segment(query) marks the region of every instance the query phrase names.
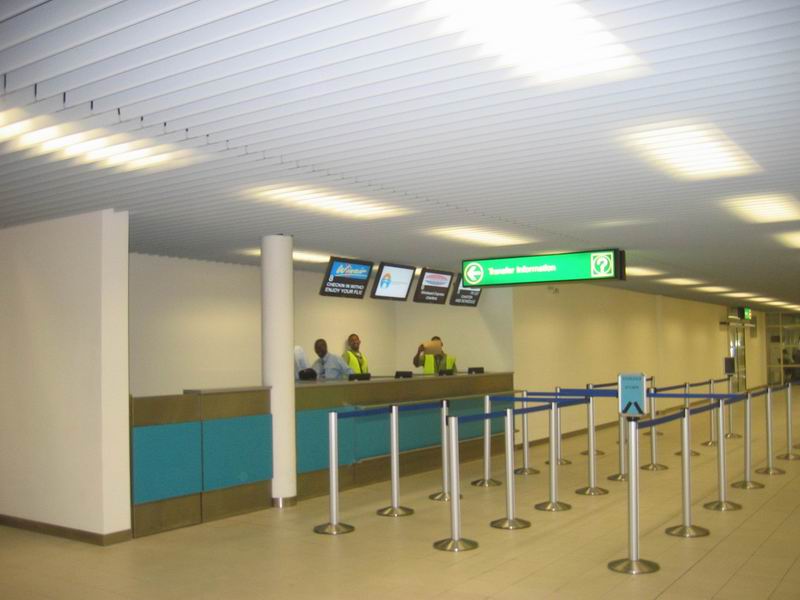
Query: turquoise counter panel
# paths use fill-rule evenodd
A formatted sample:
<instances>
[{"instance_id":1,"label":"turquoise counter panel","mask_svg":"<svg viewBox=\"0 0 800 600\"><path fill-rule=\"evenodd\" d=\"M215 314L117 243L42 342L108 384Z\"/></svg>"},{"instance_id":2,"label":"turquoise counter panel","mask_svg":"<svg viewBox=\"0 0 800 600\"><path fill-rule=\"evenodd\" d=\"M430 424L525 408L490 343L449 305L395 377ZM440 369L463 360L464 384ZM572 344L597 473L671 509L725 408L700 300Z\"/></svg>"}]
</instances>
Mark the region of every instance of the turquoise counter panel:
<instances>
[{"instance_id":1,"label":"turquoise counter panel","mask_svg":"<svg viewBox=\"0 0 800 600\"><path fill-rule=\"evenodd\" d=\"M133 503L138 504L202 492L201 431L201 425L198 421L187 423L134 427L133 432Z\"/></svg>"},{"instance_id":2,"label":"turquoise counter panel","mask_svg":"<svg viewBox=\"0 0 800 600\"><path fill-rule=\"evenodd\" d=\"M255 415L249 416L204 421L202 441L203 453L203 490L207 491L272 479L272 415Z\"/></svg>"},{"instance_id":3,"label":"turquoise counter panel","mask_svg":"<svg viewBox=\"0 0 800 600\"><path fill-rule=\"evenodd\" d=\"M297 468L299 474L328 468L328 414L331 409L299 411L296 415L296 422ZM355 463L354 452L354 419L347 419L338 421L339 465L348 465ZM352 407L343 407L335 410L340 413L355 410Z\"/></svg>"}]
</instances>

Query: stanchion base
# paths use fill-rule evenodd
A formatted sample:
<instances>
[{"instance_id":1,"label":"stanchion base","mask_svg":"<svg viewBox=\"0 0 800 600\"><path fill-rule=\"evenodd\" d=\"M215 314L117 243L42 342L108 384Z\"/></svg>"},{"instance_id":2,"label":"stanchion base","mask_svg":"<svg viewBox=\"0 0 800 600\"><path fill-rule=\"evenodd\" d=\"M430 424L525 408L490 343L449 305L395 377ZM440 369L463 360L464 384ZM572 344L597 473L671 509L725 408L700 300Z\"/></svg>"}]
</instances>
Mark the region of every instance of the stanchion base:
<instances>
[{"instance_id":1,"label":"stanchion base","mask_svg":"<svg viewBox=\"0 0 800 600\"><path fill-rule=\"evenodd\" d=\"M709 530L703 527L692 525L687 526L682 525L670 527L665 529L665 534L676 537L689 538L704 537L709 535Z\"/></svg>"},{"instance_id":2,"label":"stanchion base","mask_svg":"<svg viewBox=\"0 0 800 600\"><path fill-rule=\"evenodd\" d=\"M732 483L730 487L748 490L753 489L762 489L765 487L762 483L750 480L742 480Z\"/></svg>"},{"instance_id":3,"label":"stanchion base","mask_svg":"<svg viewBox=\"0 0 800 600\"><path fill-rule=\"evenodd\" d=\"M541 472L535 468L527 467L529 468L521 467L514 470L514 474L519 475L531 475L538 474Z\"/></svg>"},{"instance_id":4,"label":"stanchion base","mask_svg":"<svg viewBox=\"0 0 800 600\"><path fill-rule=\"evenodd\" d=\"M567 459L561 458L557 460L557 465L561 466L573 464L571 463L573 462ZM550 464L549 460L545 460L545 464L549 465Z\"/></svg>"},{"instance_id":5,"label":"stanchion base","mask_svg":"<svg viewBox=\"0 0 800 600\"><path fill-rule=\"evenodd\" d=\"M725 438L728 439L738 439L742 437L739 433L729 432L725 434Z\"/></svg>"},{"instance_id":6,"label":"stanchion base","mask_svg":"<svg viewBox=\"0 0 800 600\"><path fill-rule=\"evenodd\" d=\"M601 450L597 449L595 449L595 456L600 456L605 455L605 452ZM586 456L589 454L588 450L584 450L579 454Z\"/></svg>"},{"instance_id":7,"label":"stanchion base","mask_svg":"<svg viewBox=\"0 0 800 600\"><path fill-rule=\"evenodd\" d=\"M456 540L448 538L433 543L433 547L438 550L450 552L462 552L476 549L478 546L478 542L463 538Z\"/></svg>"},{"instance_id":8,"label":"stanchion base","mask_svg":"<svg viewBox=\"0 0 800 600\"><path fill-rule=\"evenodd\" d=\"M547 501L535 505L534 507L536 510L552 512L558 512L570 510L572 506L564 502L558 501L555 502Z\"/></svg>"},{"instance_id":9,"label":"stanchion base","mask_svg":"<svg viewBox=\"0 0 800 600\"><path fill-rule=\"evenodd\" d=\"M410 508L401 506L394 507L392 506L388 506L383 508L376 511L377 516L392 517L402 517L409 516L414 514L414 510Z\"/></svg>"},{"instance_id":10,"label":"stanchion base","mask_svg":"<svg viewBox=\"0 0 800 600\"><path fill-rule=\"evenodd\" d=\"M699 445L706 447L716 447L718 443L714 440L708 440L703 442Z\"/></svg>"},{"instance_id":11,"label":"stanchion base","mask_svg":"<svg viewBox=\"0 0 800 600\"><path fill-rule=\"evenodd\" d=\"M343 523L338 523L334 524L329 522L329 523L322 524L314 527L313 531L318 534L329 535L339 535L353 532L355 528L351 525Z\"/></svg>"},{"instance_id":12,"label":"stanchion base","mask_svg":"<svg viewBox=\"0 0 800 600\"><path fill-rule=\"evenodd\" d=\"M451 498L450 494L442 491L429 495L429 499L434 501L441 502L450 502ZM460 495L460 498L463 498L463 495Z\"/></svg>"},{"instance_id":13,"label":"stanchion base","mask_svg":"<svg viewBox=\"0 0 800 600\"><path fill-rule=\"evenodd\" d=\"M690 456L697 457L695 456L700 456L700 453L694 450L691 450L690 452ZM676 452L675 453L676 456L680 456L682 455L682 451L680 450Z\"/></svg>"},{"instance_id":14,"label":"stanchion base","mask_svg":"<svg viewBox=\"0 0 800 600\"><path fill-rule=\"evenodd\" d=\"M728 501L722 501L718 500L716 501L710 502L703 505L706 509L715 511L724 512L740 510L743 509L741 505L734 502Z\"/></svg>"},{"instance_id":15,"label":"stanchion base","mask_svg":"<svg viewBox=\"0 0 800 600\"><path fill-rule=\"evenodd\" d=\"M486 479L481 478L471 482L471 485L477 487L491 487L500 486L501 482L492 478Z\"/></svg>"},{"instance_id":16,"label":"stanchion base","mask_svg":"<svg viewBox=\"0 0 800 600\"><path fill-rule=\"evenodd\" d=\"M777 459L784 460L793 461L800 460L800 455L793 453L785 453L776 456Z\"/></svg>"},{"instance_id":17,"label":"stanchion base","mask_svg":"<svg viewBox=\"0 0 800 600\"><path fill-rule=\"evenodd\" d=\"M579 495L592 496L596 496L605 495L609 493L606 489L596 486L592 487L586 486L588 487L583 487L576 490L575 493Z\"/></svg>"},{"instance_id":18,"label":"stanchion base","mask_svg":"<svg viewBox=\"0 0 800 600\"><path fill-rule=\"evenodd\" d=\"M782 475L786 473L783 469L772 467L773 468L767 467L763 467L755 470L755 472L759 474L770 475Z\"/></svg>"},{"instance_id":19,"label":"stanchion base","mask_svg":"<svg viewBox=\"0 0 800 600\"><path fill-rule=\"evenodd\" d=\"M647 429L643 434L643 435L647 436L651 435L651 429ZM657 431L656 435L658 436L662 436L664 435L663 432L659 431Z\"/></svg>"},{"instance_id":20,"label":"stanchion base","mask_svg":"<svg viewBox=\"0 0 800 600\"><path fill-rule=\"evenodd\" d=\"M508 530L512 530L528 528L532 525L530 522L526 520L517 518L510 519L506 518L501 518L491 522L490 526L494 528Z\"/></svg>"},{"instance_id":21,"label":"stanchion base","mask_svg":"<svg viewBox=\"0 0 800 600\"><path fill-rule=\"evenodd\" d=\"M627 473L617 473L611 475L607 477L607 480L611 481L624 482L628 481L628 477Z\"/></svg>"},{"instance_id":22,"label":"stanchion base","mask_svg":"<svg viewBox=\"0 0 800 600\"><path fill-rule=\"evenodd\" d=\"M640 469L646 471L660 471L667 470L668 466L658 463L648 463L648 464L641 466Z\"/></svg>"},{"instance_id":23,"label":"stanchion base","mask_svg":"<svg viewBox=\"0 0 800 600\"><path fill-rule=\"evenodd\" d=\"M661 568L658 564L652 561L641 559L633 560L627 559L619 559L608 563L608 568L612 571L619 573L632 575L647 574L656 572Z\"/></svg>"}]
</instances>

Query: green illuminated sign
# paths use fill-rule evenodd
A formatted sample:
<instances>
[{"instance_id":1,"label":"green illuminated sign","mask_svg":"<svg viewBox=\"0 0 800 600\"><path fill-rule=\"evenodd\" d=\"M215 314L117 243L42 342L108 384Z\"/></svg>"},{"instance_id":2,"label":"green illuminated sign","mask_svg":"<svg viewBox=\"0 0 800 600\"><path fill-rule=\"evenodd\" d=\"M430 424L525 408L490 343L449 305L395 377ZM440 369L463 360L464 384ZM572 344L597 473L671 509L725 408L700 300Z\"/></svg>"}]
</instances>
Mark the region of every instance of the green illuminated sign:
<instances>
[{"instance_id":1,"label":"green illuminated sign","mask_svg":"<svg viewBox=\"0 0 800 600\"><path fill-rule=\"evenodd\" d=\"M740 319L749 321L752 320L752 309L749 307L738 307L738 315Z\"/></svg>"},{"instance_id":2,"label":"green illuminated sign","mask_svg":"<svg viewBox=\"0 0 800 600\"><path fill-rule=\"evenodd\" d=\"M571 281L613 279L625 279L624 251L614 249L571 253L464 260L462 264L463 284L468 287L475 286L481 287Z\"/></svg>"}]
</instances>

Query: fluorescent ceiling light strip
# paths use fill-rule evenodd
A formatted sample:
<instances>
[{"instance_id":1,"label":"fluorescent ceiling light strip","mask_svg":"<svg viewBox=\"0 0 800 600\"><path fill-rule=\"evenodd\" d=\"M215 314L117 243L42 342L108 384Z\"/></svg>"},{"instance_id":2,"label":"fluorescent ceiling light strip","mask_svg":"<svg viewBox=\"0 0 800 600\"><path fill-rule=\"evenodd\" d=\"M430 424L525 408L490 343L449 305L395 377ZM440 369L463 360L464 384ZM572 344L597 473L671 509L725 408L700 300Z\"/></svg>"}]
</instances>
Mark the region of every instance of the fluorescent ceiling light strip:
<instances>
[{"instance_id":1,"label":"fluorescent ceiling light strip","mask_svg":"<svg viewBox=\"0 0 800 600\"><path fill-rule=\"evenodd\" d=\"M733 291L729 288L720 286L704 286L695 288L697 292L698 291L706 292L711 293L720 293Z\"/></svg>"},{"instance_id":2,"label":"fluorescent ceiling light strip","mask_svg":"<svg viewBox=\"0 0 800 600\"><path fill-rule=\"evenodd\" d=\"M721 202L722 206L744 221L754 223L773 223L800 220L800 204L794 196L787 194L770 194L764 195L755 194L726 199Z\"/></svg>"},{"instance_id":3,"label":"fluorescent ceiling light strip","mask_svg":"<svg viewBox=\"0 0 800 600\"><path fill-rule=\"evenodd\" d=\"M664 278L657 281L671 285L684 286L688 286L699 285L704 282L697 280L689 278Z\"/></svg>"},{"instance_id":4,"label":"fluorescent ceiling light strip","mask_svg":"<svg viewBox=\"0 0 800 600\"><path fill-rule=\"evenodd\" d=\"M776 234L775 237L779 242L788 247L793 248L800 248L800 231L795 231L793 232L787 232Z\"/></svg>"},{"instance_id":5,"label":"fluorescent ceiling light strip","mask_svg":"<svg viewBox=\"0 0 800 600\"><path fill-rule=\"evenodd\" d=\"M727 297L743 299L746 298L752 298L756 296L753 294L741 292L731 292L733 293L728 293L722 294Z\"/></svg>"},{"instance_id":6,"label":"fluorescent ceiling light strip","mask_svg":"<svg viewBox=\"0 0 800 600\"><path fill-rule=\"evenodd\" d=\"M762 303L766 303L771 302L775 300L774 298L764 297L753 297L755 298L751 298L751 301Z\"/></svg>"},{"instance_id":7,"label":"fluorescent ceiling light strip","mask_svg":"<svg viewBox=\"0 0 800 600\"><path fill-rule=\"evenodd\" d=\"M350 194L340 194L326 188L306 188L298 186L288 186L284 187L270 186L269 187L251 190L251 194L268 201L281 203L285 205L311 211L326 213L342 217L357 219L374 219L398 216L412 212L407 209Z\"/></svg>"},{"instance_id":8,"label":"fluorescent ceiling light strip","mask_svg":"<svg viewBox=\"0 0 800 600\"><path fill-rule=\"evenodd\" d=\"M632 266L630 267L626 266L625 271L626 275L647 277L648 276L656 276L663 275L665 272L654 269L642 267L638 267Z\"/></svg>"},{"instance_id":9,"label":"fluorescent ceiling light strip","mask_svg":"<svg viewBox=\"0 0 800 600\"><path fill-rule=\"evenodd\" d=\"M537 240L530 238L525 238L517 235L499 231L467 226L456 226L454 227L445 227L433 228L427 231L430 234L460 242L494 247L526 244L535 242Z\"/></svg>"}]
</instances>

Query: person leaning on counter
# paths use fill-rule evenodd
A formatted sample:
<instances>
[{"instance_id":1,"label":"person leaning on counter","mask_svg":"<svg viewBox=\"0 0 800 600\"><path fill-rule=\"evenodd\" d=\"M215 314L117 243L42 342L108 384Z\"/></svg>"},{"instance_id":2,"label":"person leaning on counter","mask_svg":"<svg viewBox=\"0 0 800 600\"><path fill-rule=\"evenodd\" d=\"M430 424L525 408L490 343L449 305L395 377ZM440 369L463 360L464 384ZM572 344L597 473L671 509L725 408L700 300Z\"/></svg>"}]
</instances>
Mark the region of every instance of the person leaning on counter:
<instances>
[{"instance_id":1,"label":"person leaning on counter","mask_svg":"<svg viewBox=\"0 0 800 600\"><path fill-rule=\"evenodd\" d=\"M423 367L423 374L436 374L444 370L451 370L455 372L457 370L455 357L451 355L446 354L443 349L443 342L439 336L432 336L431 341L419 345L417 352L413 358L413 363L415 367Z\"/></svg>"},{"instance_id":2,"label":"person leaning on counter","mask_svg":"<svg viewBox=\"0 0 800 600\"><path fill-rule=\"evenodd\" d=\"M348 367L340 357L329 353L326 340L322 339L317 339L314 345L314 349L319 358L314 363L312 367L319 379L333 380L338 379L347 379L352 370Z\"/></svg>"},{"instance_id":3,"label":"person leaning on counter","mask_svg":"<svg viewBox=\"0 0 800 600\"><path fill-rule=\"evenodd\" d=\"M369 373L367 358L360 350L360 339L357 334L353 333L347 337L347 348L343 356L344 360L353 373L358 374L364 374Z\"/></svg>"}]
</instances>

